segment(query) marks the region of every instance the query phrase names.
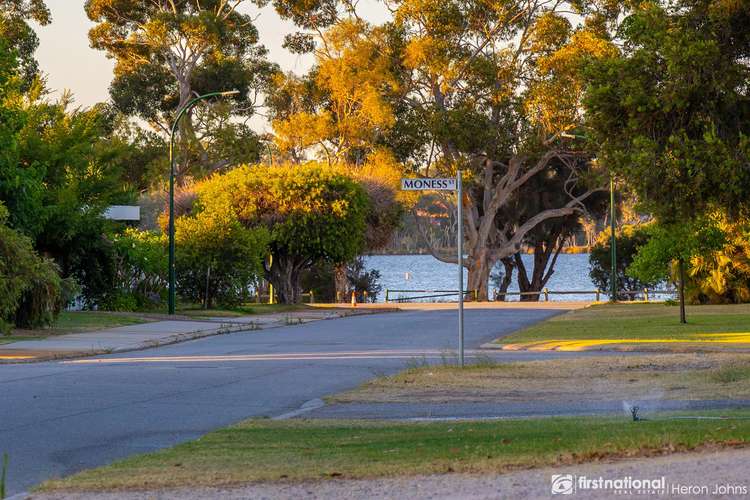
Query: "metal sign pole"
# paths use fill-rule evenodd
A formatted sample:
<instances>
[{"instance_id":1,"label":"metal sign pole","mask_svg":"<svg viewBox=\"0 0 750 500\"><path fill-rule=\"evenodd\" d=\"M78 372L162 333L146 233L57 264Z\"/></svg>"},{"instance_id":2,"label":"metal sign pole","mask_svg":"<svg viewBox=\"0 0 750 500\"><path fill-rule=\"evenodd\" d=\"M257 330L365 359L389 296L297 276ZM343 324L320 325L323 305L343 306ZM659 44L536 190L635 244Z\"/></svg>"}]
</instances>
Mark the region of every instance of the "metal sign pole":
<instances>
[{"instance_id":1,"label":"metal sign pole","mask_svg":"<svg viewBox=\"0 0 750 500\"><path fill-rule=\"evenodd\" d=\"M460 367L464 368L464 308L463 303L464 299L463 276L463 219L462 196L462 177L460 168L457 172L456 186L457 188L457 215L458 219L457 242L458 272L458 287L459 293L458 314L459 352Z\"/></svg>"}]
</instances>

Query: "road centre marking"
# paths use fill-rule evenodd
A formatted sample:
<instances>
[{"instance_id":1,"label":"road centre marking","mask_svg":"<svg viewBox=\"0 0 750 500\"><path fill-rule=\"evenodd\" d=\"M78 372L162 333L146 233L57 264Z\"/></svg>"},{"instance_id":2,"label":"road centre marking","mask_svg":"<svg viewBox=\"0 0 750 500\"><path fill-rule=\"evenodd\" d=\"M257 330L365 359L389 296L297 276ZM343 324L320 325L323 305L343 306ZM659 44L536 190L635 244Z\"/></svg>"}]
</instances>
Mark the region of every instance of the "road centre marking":
<instances>
[{"instance_id":1,"label":"road centre marking","mask_svg":"<svg viewBox=\"0 0 750 500\"><path fill-rule=\"evenodd\" d=\"M345 360L368 359L412 359L416 357L435 358L452 358L455 354L445 351L357 351L355 352L300 353L259 354L237 355L208 355L174 356L129 357L117 358L94 358L62 361L61 364L113 364L136 363L219 362L262 361L296 361L319 360Z\"/></svg>"}]
</instances>

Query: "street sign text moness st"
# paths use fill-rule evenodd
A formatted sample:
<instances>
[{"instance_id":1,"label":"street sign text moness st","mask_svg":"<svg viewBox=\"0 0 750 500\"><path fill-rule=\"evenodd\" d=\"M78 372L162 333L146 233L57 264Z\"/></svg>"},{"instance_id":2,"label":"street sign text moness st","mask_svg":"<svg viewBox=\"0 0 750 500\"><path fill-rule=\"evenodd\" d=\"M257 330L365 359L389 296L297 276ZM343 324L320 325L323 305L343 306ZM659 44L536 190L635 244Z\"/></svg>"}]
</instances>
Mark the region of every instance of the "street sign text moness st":
<instances>
[{"instance_id":1,"label":"street sign text moness st","mask_svg":"<svg viewBox=\"0 0 750 500\"><path fill-rule=\"evenodd\" d=\"M410 191L427 190L454 191L457 189L456 178L414 178L410 179L402 179L401 184L402 190L412 190Z\"/></svg>"}]
</instances>

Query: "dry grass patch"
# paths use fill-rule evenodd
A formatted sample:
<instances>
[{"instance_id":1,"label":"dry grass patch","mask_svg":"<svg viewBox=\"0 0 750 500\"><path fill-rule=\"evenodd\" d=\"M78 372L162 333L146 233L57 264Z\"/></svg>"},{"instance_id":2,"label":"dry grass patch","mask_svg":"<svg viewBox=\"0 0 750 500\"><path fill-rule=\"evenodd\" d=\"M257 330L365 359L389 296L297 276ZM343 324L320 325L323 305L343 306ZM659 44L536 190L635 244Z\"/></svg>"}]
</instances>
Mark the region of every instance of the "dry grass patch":
<instances>
[{"instance_id":1,"label":"dry grass patch","mask_svg":"<svg viewBox=\"0 0 750 500\"><path fill-rule=\"evenodd\" d=\"M703 354L674 354L631 356L612 356L494 364L485 363L463 369L453 366L426 366L408 369L398 374L379 378L364 384L356 389L330 397L328 401L341 403L360 402L377 402L430 403L468 401L516 402L585 400L592 401L643 399L665 399L680 400L703 399L750 399L750 355L742 354L707 353Z\"/></svg>"}]
</instances>

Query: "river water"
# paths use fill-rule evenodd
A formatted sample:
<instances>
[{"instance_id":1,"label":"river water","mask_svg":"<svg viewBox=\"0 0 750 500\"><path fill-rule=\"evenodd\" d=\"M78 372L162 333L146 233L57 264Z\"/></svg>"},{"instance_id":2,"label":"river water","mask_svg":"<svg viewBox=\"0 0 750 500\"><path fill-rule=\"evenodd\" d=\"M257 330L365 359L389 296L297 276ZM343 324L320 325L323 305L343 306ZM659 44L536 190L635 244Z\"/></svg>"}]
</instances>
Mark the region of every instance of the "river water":
<instances>
[{"instance_id":1,"label":"river water","mask_svg":"<svg viewBox=\"0 0 750 500\"><path fill-rule=\"evenodd\" d=\"M441 262L429 255L375 255L364 258L367 269L377 269L381 274L381 283L383 291L378 298L381 303L385 298L385 290L457 290L457 266ZM547 288L552 291L592 291L596 289L589 276L589 254L560 254L554 272L547 284ZM573 295L550 295L550 300L592 301L596 298L593 294L577 294ZM390 299L416 295L432 295L400 292L390 292ZM533 255L522 255L529 273L531 273ZM519 292L515 276L509 291ZM455 296L424 300L455 300ZM495 288L491 286L490 297L494 297ZM508 300L518 300L518 296L510 296ZM464 277L464 286L466 286L466 271ZM607 298L603 294L602 301Z\"/></svg>"}]
</instances>

